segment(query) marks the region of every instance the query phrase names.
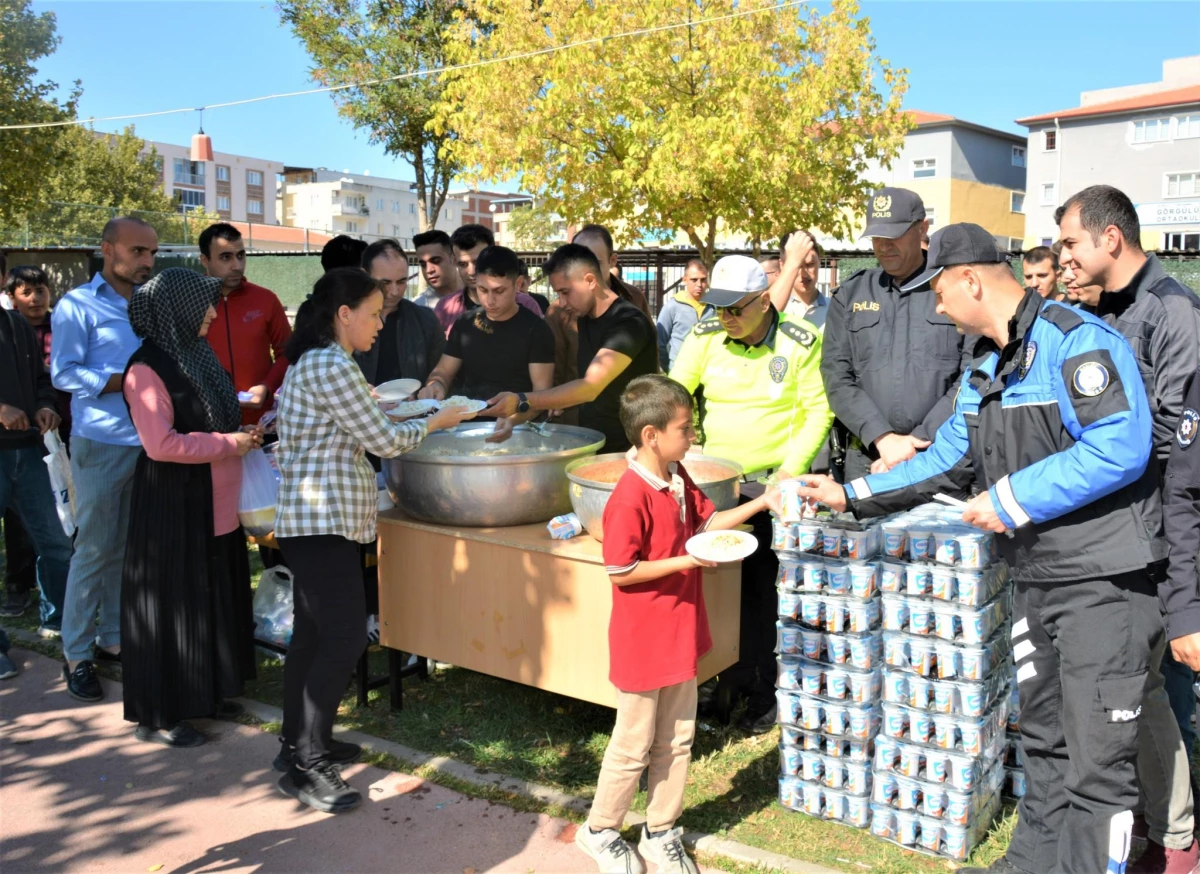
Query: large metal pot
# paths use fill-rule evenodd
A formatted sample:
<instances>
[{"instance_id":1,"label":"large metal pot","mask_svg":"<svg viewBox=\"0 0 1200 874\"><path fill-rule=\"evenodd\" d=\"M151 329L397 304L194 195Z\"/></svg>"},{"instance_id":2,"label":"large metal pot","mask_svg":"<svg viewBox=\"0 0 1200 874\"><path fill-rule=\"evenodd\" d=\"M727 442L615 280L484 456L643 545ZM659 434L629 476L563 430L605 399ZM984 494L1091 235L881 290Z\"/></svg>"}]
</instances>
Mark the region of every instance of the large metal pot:
<instances>
[{"instance_id":1,"label":"large metal pot","mask_svg":"<svg viewBox=\"0 0 1200 874\"><path fill-rule=\"evenodd\" d=\"M566 472L570 485L571 506L586 530L597 541L603 541L602 515L619 476L627 467L624 453L610 453L576 460L567 465ZM683 463L701 490L712 500L718 511L737 506L740 495L740 479L743 472L741 465L730 460L699 454L689 454ZM581 476L593 467L603 468L607 482Z\"/></svg>"},{"instance_id":2,"label":"large metal pot","mask_svg":"<svg viewBox=\"0 0 1200 874\"><path fill-rule=\"evenodd\" d=\"M498 445L484 442L493 431L494 425L465 423L450 431L433 433L417 448L399 457L382 460L388 489L398 508L411 517L437 524L473 527L506 527L547 521L571 510L565 466L574 459L593 455L604 445L603 433L589 429L563 425L518 426L509 440Z\"/></svg>"}]
</instances>

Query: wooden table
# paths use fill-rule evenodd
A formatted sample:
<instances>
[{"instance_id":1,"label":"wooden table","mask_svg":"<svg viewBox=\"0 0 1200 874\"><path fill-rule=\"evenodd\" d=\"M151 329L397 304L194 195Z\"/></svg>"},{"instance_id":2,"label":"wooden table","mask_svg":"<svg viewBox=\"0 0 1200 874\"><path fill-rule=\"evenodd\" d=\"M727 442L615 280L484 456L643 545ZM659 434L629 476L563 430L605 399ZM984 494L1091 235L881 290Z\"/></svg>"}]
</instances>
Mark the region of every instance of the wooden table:
<instances>
[{"instance_id":1,"label":"wooden table","mask_svg":"<svg viewBox=\"0 0 1200 874\"><path fill-rule=\"evenodd\" d=\"M608 623L612 602L612 586L604 569L600 544L586 534L562 542L551 539L544 524L495 529L448 527L418 522L395 510L379 513L378 535L381 643L394 653L402 650L541 689L608 706L616 706L616 690L609 681ZM714 648L700 661L698 678L701 683L738 661L741 567L737 564L704 570L704 591ZM392 707L401 706L399 681L392 683Z\"/></svg>"}]
</instances>

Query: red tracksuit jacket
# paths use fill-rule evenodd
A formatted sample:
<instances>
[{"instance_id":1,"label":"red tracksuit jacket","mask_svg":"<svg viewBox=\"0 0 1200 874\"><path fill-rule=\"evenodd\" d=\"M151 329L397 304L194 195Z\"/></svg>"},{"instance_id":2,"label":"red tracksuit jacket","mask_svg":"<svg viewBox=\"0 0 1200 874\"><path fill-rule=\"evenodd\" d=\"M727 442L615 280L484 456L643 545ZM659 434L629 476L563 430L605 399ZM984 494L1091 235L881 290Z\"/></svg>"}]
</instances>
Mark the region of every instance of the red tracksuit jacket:
<instances>
[{"instance_id":1,"label":"red tracksuit jacket","mask_svg":"<svg viewBox=\"0 0 1200 874\"><path fill-rule=\"evenodd\" d=\"M281 385L288 366L283 349L292 331L282 304L272 291L244 280L242 284L216 304L217 315L209 330L207 338L221 364L231 375L236 391L245 391L255 386L265 384L269 390L266 402L261 409L243 408L243 424L253 424L273 405L275 392Z\"/></svg>"}]
</instances>

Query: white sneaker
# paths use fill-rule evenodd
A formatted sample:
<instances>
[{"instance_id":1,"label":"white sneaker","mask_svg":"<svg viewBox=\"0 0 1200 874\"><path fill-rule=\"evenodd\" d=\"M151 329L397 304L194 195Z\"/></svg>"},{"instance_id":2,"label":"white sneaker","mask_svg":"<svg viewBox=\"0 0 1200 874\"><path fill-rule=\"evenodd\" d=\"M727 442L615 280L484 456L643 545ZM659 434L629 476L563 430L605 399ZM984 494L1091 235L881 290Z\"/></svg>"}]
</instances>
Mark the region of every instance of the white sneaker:
<instances>
[{"instance_id":1,"label":"white sneaker","mask_svg":"<svg viewBox=\"0 0 1200 874\"><path fill-rule=\"evenodd\" d=\"M645 859L656 864L661 874L700 874L696 864L688 855L682 841L683 831L679 826L657 835L650 835L647 826L643 825L638 850Z\"/></svg>"},{"instance_id":2,"label":"white sneaker","mask_svg":"<svg viewBox=\"0 0 1200 874\"><path fill-rule=\"evenodd\" d=\"M366 628L368 641L369 645L378 644L380 639L380 629L378 615L369 615L366 620Z\"/></svg>"},{"instance_id":3,"label":"white sneaker","mask_svg":"<svg viewBox=\"0 0 1200 874\"><path fill-rule=\"evenodd\" d=\"M575 836L575 844L597 863L600 874L644 874L645 869L630 845L621 836L619 832L613 829L606 829L594 834L585 822L578 827Z\"/></svg>"}]
</instances>

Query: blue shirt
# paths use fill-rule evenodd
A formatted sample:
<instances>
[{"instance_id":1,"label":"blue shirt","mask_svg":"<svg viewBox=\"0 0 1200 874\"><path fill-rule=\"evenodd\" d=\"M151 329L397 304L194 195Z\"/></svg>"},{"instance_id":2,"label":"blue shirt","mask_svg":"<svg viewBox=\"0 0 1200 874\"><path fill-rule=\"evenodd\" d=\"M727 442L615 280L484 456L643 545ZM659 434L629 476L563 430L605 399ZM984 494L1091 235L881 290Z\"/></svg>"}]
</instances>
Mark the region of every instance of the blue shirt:
<instances>
[{"instance_id":1,"label":"blue shirt","mask_svg":"<svg viewBox=\"0 0 1200 874\"><path fill-rule=\"evenodd\" d=\"M97 273L90 282L67 293L52 311L51 376L54 387L71 393L72 435L111 445L138 446L140 442L121 391L100 394L112 374L122 374L132 354L139 349L141 342L132 329L128 315L128 301L120 295Z\"/></svg>"}]
</instances>

